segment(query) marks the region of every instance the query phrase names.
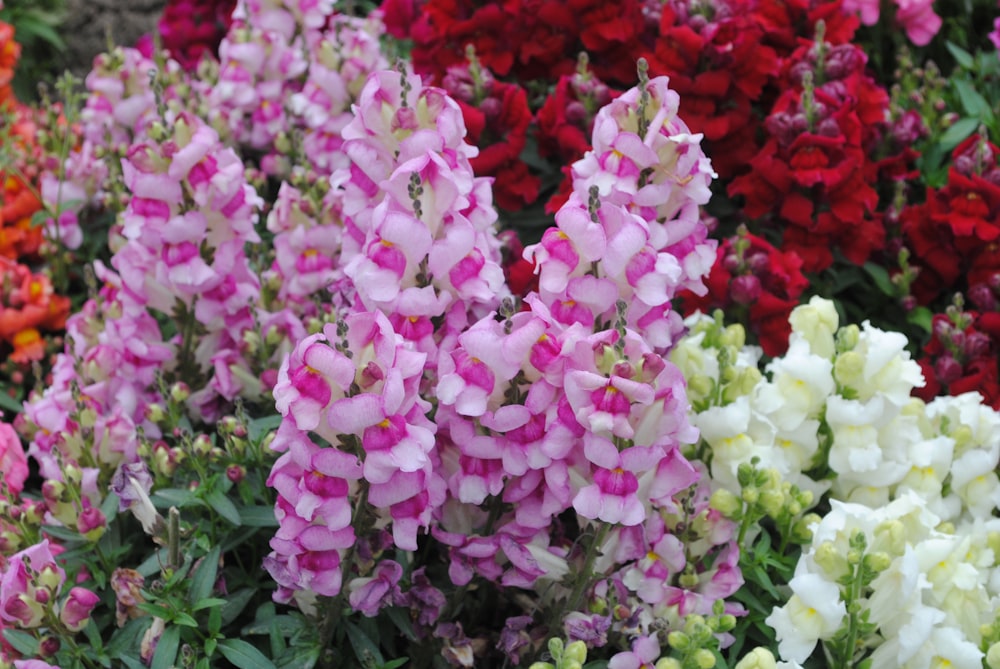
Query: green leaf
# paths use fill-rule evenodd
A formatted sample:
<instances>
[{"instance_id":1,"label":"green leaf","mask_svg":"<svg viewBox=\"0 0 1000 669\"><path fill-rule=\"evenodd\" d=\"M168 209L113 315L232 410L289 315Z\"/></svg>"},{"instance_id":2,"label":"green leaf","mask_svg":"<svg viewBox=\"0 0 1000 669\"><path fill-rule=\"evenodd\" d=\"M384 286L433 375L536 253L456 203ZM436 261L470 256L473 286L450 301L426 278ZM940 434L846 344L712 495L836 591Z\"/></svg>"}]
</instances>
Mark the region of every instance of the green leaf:
<instances>
[{"instance_id":1,"label":"green leaf","mask_svg":"<svg viewBox=\"0 0 1000 669\"><path fill-rule=\"evenodd\" d=\"M609 660L605 660L601 659L588 662L584 665L583 664L583 669L605 669L609 664ZM719 666L725 666L723 665L716 665Z\"/></svg>"},{"instance_id":2,"label":"green leaf","mask_svg":"<svg viewBox=\"0 0 1000 669\"><path fill-rule=\"evenodd\" d=\"M167 619L171 617L173 612L168 608L161 605L148 602L139 602L136 607L140 610L156 617Z\"/></svg>"},{"instance_id":3,"label":"green leaf","mask_svg":"<svg viewBox=\"0 0 1000 669\"><path fill-rule=\"evenodd\" d=\"M964 118L957 121L942 134L939 141L941 148L945 151L950 151L977 130L981 120L973 118Z\"/></svg>"},{"instance_id":4,"label":"green leaf","mask_svg":"<svg viewBox=\"0 0 1000 669\"><path fill-rule=\"evenodd\" d=\"M376 666L384 664L384 659L376 643L363 632L361 628L349 621L345 621L343 624L356 657L363 666L367 666L367 662L369 658L374 660Z\"/></svg>"},{"instance_id":5,"label":"green leaf","mask_svg":"<svg viewBox=\"0 0 1000 669\"><path fill-rule=\"evenodd\" d=\"M885 295L891 297L895 296L896 292L896 287L892 282L888 272L884 267L872 262L866 262L863 267L865 271L872 279L881 292Z\"/></svg>"},{"instance_id":6,"label":"green leaf","mask_svg":"<svg viewBox=\"0 0 1000 669\"><path fill-rule=\"evenodd\" d=\"M223 624L226 625L232 622L244 609L256 592L255 588L243 588L228 596L228 602L223 606L221 611Z\"/></svg>"},{"instance_id":7,"label":"green leaf","mask_svg":"<svg viewBox=\"0 0 1000 669\"><path fill-rule=\"evenodd\" d=\"M189 614L184 612L174 612L173 622L184 626L196 628L200 627L199 623Z\"/></svg>"},{"instance_id":8,"label":"green leaf","mask_svg":"<svg viewBox=\"0 0 1000 669\"><path fill-rule=\"evenodd\" d=\"M166 509L174 505L179 509L194 506L204 506L205 504L194 492L186 489L168 488L155 491L151 496L151 500L157 508Z\"/></svg>"},{"instance_id":9,"label":"green leaf","mask_svg":"<svg viewBox=\"0 0 1000 669\"><path fill-rule=\"evenodd\" d=\"M156 550L143 561L136 569L141 575L148 577L160 571L161 565L165 564L167 556L167 549L164 547Z\"/></svg>"},{"instance_id":10,"label":"green leaf","mask_svg":"<svg viewBox=\"0 0 1000 669\"><path fill-rule=\"evenodd\" d=\"M933 313L929 308L922 306L918 306L907 314L907 321L920 327L926 332L932 332Z\"/></svg>"},{"instance_id":11,"label":"green leaf","mask_svg":"<svg viewBox=\"0 0 1000 669\"><path fill-rule=\"evenodd\" d=\"M166 627L159 640L156 646L150 669L169 669L174 665L180 643L180 627L170 625Z\"/></svg>"},{"instance_id":12,"label":"green leaf","mask_svg":"<svg viewBox=\"0 0 1000 669\"><path fill-rule=\"evenodd\" d=\"M209 612L208 630L210 634L216 635L220 632L222 625L222 607L213 607ZM221 606L225 606L225 602L224 604Z\"/></svg>"},{"instance_id":13,"label":"green leaf","mask_svg":"<svg viewBox=\"0 0 1000 669\"><path fill-rule=\"evenodd\" d=\"M239 514L242 525L252 527L266 527L270 528L279 526L272 506L247 506L239 509Z\"/></svg>"},{"instance_id":14,"label":"green leaf","mask_svg":"<svg viewBox=\"0 0 1000 669\"><path fill-rule=\"evenodd\" d=\"M9 396L5 390L0 392L0 408L13 413L16 414L20 413L23 409L22 403Z\"/></svg>"},{"instance_id":15,"label":"green leaf","mask_svg":"<svg viewBox=\"0 0 1000 669\"><path fill-rule=\"evenodd\" d=\"M390 607L384 610L389 618L394 624L399 631L407 639L411 641L418 641L412 626L412 622L407 611L399 607Z\"/></svg>"},{"instance_id":16,"label":"green leaf","mask_svg":"<svg viewBox=\"0 0 1000 669\"><path fill-rule=\"evenodd\" d=\"M193 603L201 601L210 596L214 587L217 576L219 559L221 551L219 546L216 546L203 558L199 566L192 576L189 594L189 600Z\"/></svg>"},{"instance_id":17,"label":"green leaf","mask_svg":"<svg viewBox=\"0 0 1000 669\"><path fill-rule=\"evenodd\" d=\"M234 526L241 526L241 519L239 511L230 499L221 491L216 489L207 495L205 500L217 513Z\"/></svg>"},{"instance_id":18,"label":"green leaf","mask_svg":"<svg viewBox=\"0 0 1000 669\"><path fill-rule=\"evenodd\" d=\"M283 417L278 414L255 419L249 422L247 426L248 437L253 442L257 442L270 432L276 429L280 426Z\"/></svg>"},{"instance_id":19,"label":"green leaf","mask_svg":"<svg viewBox=\"0 0 1000 669\"><path fill-rule=\"evenodd\" d=\"M202 657L195 666L195 669L211 669L210 661L208 657ZM210 641L213 645L213 651L214 653L215 644L214 639L206 642L206 650Z\"/></svg>"},{"instance_id":20,"label":"green leaf","mask_svg":"<svg viewBox=\"0 0 1000 669\"><path fill-rule=\"evenodd\" d=\"M312 669L316 664L320 656L321 649L315 645L300 645L288 647L288 654L282 655L279 659L279 669Z\"/></svg>"},{"instance_id":21,"label":"green leaf","mask_svg":"<svg viewBox=\"0 0 1000 669\"><path fill-rule=\"evenodd\" d=\"M206 640L204 646L204 650L207 656L211 657L210 656L214 654L217 648L218 644L218 639L213 637Z\"/></svg>"},{"instance_id":22,"label":"green leaf","mask_svg":"<svg viewBox=\"0 0 1000 669\"><path fill-rule=\"evenodd\" d=\"M987 122L993 118L993 113L990 105L987 101L974 87L970 81L963 79L954 79L952 82L958 94L962 105L968 115Z\"/></svg>"},{"instance_id":23,"label":"green leaf","mask_svg":"<svg viewBox=\"0 0 1000 669\"><path fill-rule=\"evenodd\" d=\"M66 542L77 544L84 540L80 533L74 530L71 530L65 527L44 525L42 528L46 534Z\"/></svg>"},{"instance_id":24,"label":"green leaf","mask_svg":"<svg viewBox=\"0 0 1000 669\"><path fill-rule=\"evenodd\" d=\"M37 655L38 651L38 642L36 638L27 632L13 629L2 629L3 635L12 647L23 655L28 657Z\"/></svg>"},{"instance_id":25,"label":"green leaf","mask_svg":"<svg viewBox=\"0 0 1000 669\"><path fill-rule=\"evenodd\" d=\"M403 657L393 660L389 661L382 665L381 665L380 669L396 669L404 665L409 659L408 657Z\"/></svg>"},{"instance_id":26,"label":"green leaf","mask_svg":"<svg viewBox=\"0 0 1000 669\"><path fill-rule=\"evenodd\" d=\"M122 662L130 669L147 669L146 665L142 663L139 659L130 656L124 655L120 655L115 657Z\"/></svg>"},{"instance_id":27,"label":"green leaf","mask_svg":"<svg viewBox=\"0 0 1000 669\"><path fill-rule=\"evenodd\" d=\"M220 607L226 604L227 600L220 598L213 598L209 597L197 601L193 604L191 610L196 611L202 610L208 608L215 608Z\"/></svg>"},{"instance_id":28,"label":"green leaf","mask_svg":"<svg viewBox=\"0 0 1000 669\"><path fill-rule=\"evenodd\" d=\"M226 659L240 669L276 669L274 663L250 643L237 639L224 639L219 642L218 649Z\"/></svg>"},{"instance_id":29,"label":"green leaf","mask_svg":"<svg viewBox=\"0 0 1000 669\"><path fill-rule=\"evenodd\" d=\"M955 59L958 64L967 69L973 69L975 64L972 55L968 52L950 41L947 41L945 45L948 50Z\"/></svg>"},{"instance_id":30,"label":"green leaf","mask_svg":"<svg viewBox=\"0 0 1000 669\"><path fill-rule=\"evenodd\" d=\"M133 648L138 648L138 642L152 623L152 618L148 616L145 616L128 621L121 629L116 631L107 644L105 649L108 654L113 657L118 658L125 654L126 649Z\"/></svg>"}]
</instances>

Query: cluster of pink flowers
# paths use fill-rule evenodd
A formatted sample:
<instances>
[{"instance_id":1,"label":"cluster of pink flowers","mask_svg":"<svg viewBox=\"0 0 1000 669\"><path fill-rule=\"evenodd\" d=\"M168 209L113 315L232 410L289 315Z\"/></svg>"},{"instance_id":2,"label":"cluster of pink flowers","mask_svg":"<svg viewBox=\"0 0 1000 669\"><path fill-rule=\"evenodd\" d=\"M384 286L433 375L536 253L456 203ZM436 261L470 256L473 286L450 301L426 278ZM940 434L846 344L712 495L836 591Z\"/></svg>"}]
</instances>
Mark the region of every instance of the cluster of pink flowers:
<instances>
[{"instance_id":1,"label":"cluster of pink flowers","mask_svg":"<svg viewBox=\"0 0 1000 669\"><path fill-rule=\"evenodd\" d=\"M279 584L278 598L310 608L314 595L349 593L350 605L370 616L386 605L409 605L427 628L441 602L416 578L404 592L401 565L387 558L386 547L415 551L421 534L429 534L449 550L451 583L463 587L478 576L505 587L538 588L582 566L604 576L586 595L630 603L629 617L647 626L655 609L710 615L714 601L730 596L740 584L732 524L708 507L709 491L679 448L698 439L690 424L683 376L661 356L682 326L668 299L683 288L704 292L703 278L716 256L697 207L707 201L713 173L695 135L676 117L678 99L663 78L645 81L596 114L594 150L573 166L574 191L541 242L524 253L539 266L540 291L528 293L520 310L504 289L488 181L473 176L461 109L442 90L425 86L407 70L374 72L357 101L354 120L342 131L349 165L333 173L330 201L343 221L340 268L326 267L332 277L343 271L340 317L297 345L280 372L274 398L284 418L273 447L282 453L269 479L280 495L276 508L280 523L266 567ZM586 613L582 593L564 593L566 634L602 646L613 618ZM587 560L563 524L566 512L574 512L583 527L604 528ZM697 550L686 550L676 534L698 517L704 534ZM515 657L524 621L511 619L504 651ZM300 197L287 190L281 208L301 213ZM460 632L439 627L425 630L459 643Z\"/></svg>"},{"instance_id":2,"label":"cluster of pink flowers","mask_svg":"<svg viewBox=\"0 0 1000 669\"><path fill-rule=\"evenodd\" d=\"M207 117L231 142L265 153L260 165L268 174L287 175L292 165L305 163L321 174L330 174L337 166L342 130L351 117L348 110L369 72L387 66L378 41L383 29L377 15L362 19L334 13L332 0L313 2L277 2L273 0L253 0L239 4L232 26L219 47L219 69L214 81L204 81ZM296 152L302 152L304 161L296 161Z\"/></svg>"}]
</instances>

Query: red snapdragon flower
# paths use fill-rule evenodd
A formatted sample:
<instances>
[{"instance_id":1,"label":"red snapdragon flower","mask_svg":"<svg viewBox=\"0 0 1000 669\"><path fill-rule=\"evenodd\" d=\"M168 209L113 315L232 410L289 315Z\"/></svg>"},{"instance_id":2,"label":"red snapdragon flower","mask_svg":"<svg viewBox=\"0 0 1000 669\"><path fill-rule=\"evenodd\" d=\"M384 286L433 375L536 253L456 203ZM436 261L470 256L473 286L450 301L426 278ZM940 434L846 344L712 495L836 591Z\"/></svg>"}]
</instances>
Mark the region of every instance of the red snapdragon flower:
<instances>
[{"instance_id":1,"label":"red snapdragon flower","mask_svg":"<svg viewBox=\"0 0 1000 669\"><path fill-rule=\"evenodd\" d=\"M914 389L914 395L928 401L941 394L955 395L975 391L979 392L993 408L1000 408L1000 366L997 359L998 343L1000 339L1000 312L960 311L950 306L948 314L936 314L933 319L932 337L923 350L924 356L918 360L926 381L925 387Z\"/></svg>"},{"instance_id":2,"label":"red snapdragon flower","mask_svg":"<svg viewBox=\"0 0 1000 669\"><path fill-rule=\"evenodd\" d=\"M788 319L793 308L798 305L800 296L808 285L808 279L801 273L802 261L795 252L787 252L776 248L761 237L742 231L738 235L725 239L718 249L716 261L706 282L709 291L702 297L686 291L681 296L682 309L686 315L698 310L709 314L716 309L745 314L745 325L749 333L753 334L767 355L776 356L787 350L790 327Z\"/></svg>"},{"instance_id":3,"label":"red snapdragon flower","mask_svg":"<svg viewBox=\"0 0 1000 669\"><path fill-rule=\"evenodd\" d=\"M541 180L529 172L527 165L521 160L520 155L526 144L528 128L532 121L532 115L528 107L526 90L516 84L497 81L489 70L481 66L477 57L476 61L450 67L443 81L444 88L457 100L462 111L468 132L467 140L480 148L480 153L469 160L477 176L492 176L495 180L493 185L494 199L499 206L511 211L518 210L537 199Z\"/></svg>"},{"instance_id":4,"label":"red snapdragon flower","mask_svg":"<svg viewBox=\"0 0 1000 669\"><path fill-rule=\"evenodd\" d=\"M718 3L713 16L692 12L684 5L663 5L654 46L643 54L650 63L650 74L665 74L671 77L671 85L681 96L681 114L692 130L703 133L712 144L713 166L724 178L734 174L748 163L755 151L754 137L759 123L752 113L752 104L760 100L765 86L778 74L778 59L775 50L763 43L764 31L746 0L731 0Z\"/></svg>"},{"instance_id":5,"label":"red snapdragon flower","mask_svg":"<svg viewBox=\"0 0 1000 669\"><path fill-rule=\"evenodd\" d=\"M237 4L237 0L171 0L166 6L158 23L157 28L163 48L187 70L193 71L205 53L216 54L222 39L226 34L232 22L232 16Z\"/></svg>"}]
</instances>

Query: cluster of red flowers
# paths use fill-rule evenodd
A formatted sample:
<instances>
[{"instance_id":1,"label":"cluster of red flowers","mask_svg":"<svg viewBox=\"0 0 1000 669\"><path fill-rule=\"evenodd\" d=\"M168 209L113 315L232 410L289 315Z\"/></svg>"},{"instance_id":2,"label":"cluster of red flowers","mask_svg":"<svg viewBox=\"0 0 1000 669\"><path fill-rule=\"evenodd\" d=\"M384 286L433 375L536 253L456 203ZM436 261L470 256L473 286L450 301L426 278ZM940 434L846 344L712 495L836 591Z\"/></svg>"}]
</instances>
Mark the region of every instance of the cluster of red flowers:
<instances>
[{"instance_id":1,"label":"cluster of red flowers","mask_svg":"<svg viewBox=\"0 0 1000 669\"><path fill-rule=\"evenodd\" d=\"M688 291L679 295L681 309L688 314L696 310L711 314L716 309L723 309L728 318L740 320L755 337L767 356L779 356L786 350L791 329L788 316L799 303L799 298L810 283L801 271L802 261L795 252L782 252L762 238L752 234L741 228L735 236L725 239L717 250L717 259L706 282L709 291L702 297Z\"/></svg>"},{"instance_id":2,"label":"cluster of red flowers","mask_svg":"<svg viewBox=\"0 0 1000 669\"><path fill-rule=\"evenodd\" d=\"M861 21L842 7L842 0L779 2L775 0L718 0L708 3L626 1L612 5L594 0L522 0L500 3L471 0L383 0L382 9L391 35L412 40L415 70L436 80L461 101L471 138L484 152L473 164L479 176L494 176L497 203L514 211L547 196L547 211L554 211L566 197L568 166L586 152L594 111L634 80L636 59L646 58L650 75L667 75L681 98L680 114L694 132L704 133L715 170L729 182L729 195L743 197L755 231L767 226L778 228L783 254L798 253L804 271L818 272L832 265L836 247L851 263L862 264L886 242L877 192L870 185L880 173L876 157L885 144L888 94L864 73L866 56L850 42ZM787 310L767 315L777 323L786 322ZM533 130L537 155L525 150ZM787 293L788 311L799 294ZM755 323L751 331L767 331L764 323ZM759 305L750 318L764 318ZM527 91L550 91L544 95L530 95Z\"/></svg>"},{"instance_id":3,"label":"cluster of red flowers","mask_svg":"<svg viewBox=\"0 0 1000 669\"><path fill-rule=\"evenodd\" d=\"M232 21L232 15L238 0L170 0L165 7L157 28L161 45L181 66L190 71L195 69L205 53L215 54ZM140 42L139 48L147 55L152 53L152 40L148 36Z\"/></svg>"},{"instance_id":4,"label":"cluster of red flowers","mask_svg":"<svg viewBox=\"0 0 1000 669\"><path fill-rule=\"evenodd\" d=\"M1000 156L1000 149L979 135L972 135L954 150L947 184L939 189L928 188L925 203L905 208L900 215L904 238L920 271L912 287L913 294L919 303L928 304L940 296L959 290L967 290L970 298L980 294L984 300L990 291L989 286L1000 277Z\"/></svg>"},{"instance_id":5,"label":"cluster of red flowers","mask_svg":"<svg viewBox=\"0 0 1000 669\"><path fill-rule=\"evenodd\" d=\"M887 118L888 94L864 73L865 54L851 43L832 43L821 38L796 50L784 66L785 88L764 124L769 137L750 163L751 171L733 180L729 188L730 195L744 195L747 215L782 229L782 249L796 251L802 258L806 272L819 272L834 264L833 248L839 249L850 262L860 265L885 244L885 230L876 211L880 197L871 185L878 170L874 157Z\"/></svg>"},{"instance_id":6,"label":"cluster of red flowers","mask_svg":"<svg viewBox=\"0 0 1000 669\"><path fill-rule=\"evenodd\" d=\"M997 354L1000 349L1000 161L1000 149L978 134L968 138L953 151L947 182L942 188L927 188L925 202L904 208L899 216L903 240L911 252L916 275L910 286L911 297L916 304L930 305L957 291L965 294L977 310L958 314L939 314L935 316L932 341L923 349L926 357L920 361L929 382L923 393L929 396L945 391L954 394L968 390L980 390L995 407L1000 407Z\"/></svg>"},{"instance_id":7,"label":"cluster of red flowers","mask_svg":"<svg viewBox=\"0 0 1000 669\"><path fill-rule=\"evenodd\" d=\"M69 299L55 294L47 277L32 272L28 266L19 262L37 263L43 238L42 227L33 224L33 217L42 207L33 183L37 175L37 166L32 160L37 154L34 141L36 128L30 110L15 99L9 85L20 51L11 26L0 21L0 110L3 132L0 136L0 150L18 159L5 171L0 171L0 280L0 339L8 354L8 359L17 364L27 364L44 356L46 349L41 330L62 330L70 307Z\"/></svg>"},{"instance_id":8,"label":"cluster of red flowers","mask_svg":"<svg viewBox=\"0 0 1000 669\"><path fill-rule=\"evenodd\" d=\"M974 310L962 311L960 307L952 306L945 313L934 315L931 340L923 349L924 356L918 360L926 381L926 386L915 391L916 395L928 401L941 394L957 395L968 392L977 391L984 396L986 403L1000 410L1000 368L997 363L997 343L1000 339L1000 315L997 311L979 312Z\"/></svg>"}]
</instances>

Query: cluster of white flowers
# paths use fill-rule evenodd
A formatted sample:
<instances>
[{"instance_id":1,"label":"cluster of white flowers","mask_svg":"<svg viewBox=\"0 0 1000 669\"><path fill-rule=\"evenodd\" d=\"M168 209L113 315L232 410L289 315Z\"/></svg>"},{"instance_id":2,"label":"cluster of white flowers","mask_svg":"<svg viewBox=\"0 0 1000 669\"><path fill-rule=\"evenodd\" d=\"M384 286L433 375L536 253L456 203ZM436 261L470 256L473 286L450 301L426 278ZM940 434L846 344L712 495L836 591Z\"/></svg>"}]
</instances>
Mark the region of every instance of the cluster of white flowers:
<instances>
[{"instance_id":1,"label":"cluster of white flowers","mask_svg":"<svg viewBox=\"0 0 1000 669\"><path fill-rule=\"evenodd\" d=\"M775 609L767 622L776 630L781 658L794 667L814 653L818 641L844 640L849 605L867 612L867 630L850 640L859 648L873 648L871 669L947 667L982 669L983 628L993 624L1000 606L1000 485L996 472L1000 461L1000 416L975 392L925 403L910 394L924 383L918 365L909 358L904 335L882 331L868 324L840 328L834 303L815 297L791 313L792 334L787 354L770 362L758 383L739 382L760 357L752 348L726 352L711 319L698 315L687 321L692 333L675 349L674 358L695 387L696 424L702 432L715 483L739 495L741 489L736 477L739 465L757 457L757 467L777 470L784 480L820 495L829 487L831 510L813 529L813 541L798 563L786 605ZM862 559L868 577L853 592L847 584ZM833 480L814 481L807 473L825 473ZM862 553L849 540L864 537Z\"/></svg>"}]
</instances>

